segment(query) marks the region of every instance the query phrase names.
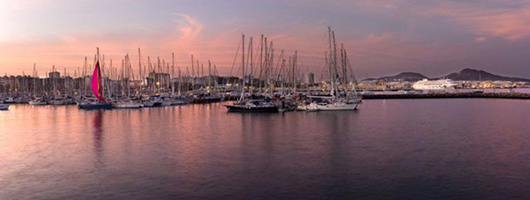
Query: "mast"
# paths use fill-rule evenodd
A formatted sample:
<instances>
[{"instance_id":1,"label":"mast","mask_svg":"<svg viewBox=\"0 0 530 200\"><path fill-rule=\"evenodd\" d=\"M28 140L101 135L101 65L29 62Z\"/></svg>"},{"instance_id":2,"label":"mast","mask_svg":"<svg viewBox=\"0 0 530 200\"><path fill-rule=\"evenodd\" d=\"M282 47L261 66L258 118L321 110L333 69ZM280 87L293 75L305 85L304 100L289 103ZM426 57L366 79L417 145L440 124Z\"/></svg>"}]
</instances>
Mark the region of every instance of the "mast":
<instances>
[{"instance_id":1,"label":"mast","mask_svg":"<svg viewBox=\"0 0 530 200\"><path fill-rule=\"evenodd\" d=\"M121 61L121 71L120 84L121 88L120 97L123 97L124 94L125 96L125 82L124 84L125 80L125 63L123 59ZM122 98L120 98L121 101Z\"/></svg>"},{"instance_id":2,"label":"mast","mask_svg":"<svg viewBox=\"0 0 530 200\"><path fill-rule=\"evenodd\" d=\"M245 77L245 60L244 56L245 52L244 50L245 42L245 37L243 33L242 38L242 73L241 90L241 94L239 102L243 102L244 100L244 93Z\"/></svg>"},{"instance_id":3,"label":"mast","mask_svg":"<svg viewBox=\"0 0 530 200\"><path fill-rule=\"evenodd\" d=\"M330 50L329 55L328 66L329 64L330 82L331 86L330 91L331 96L332 94L333 99L335 98L334 83L334 77L335 77L333 72L334 72L332 68L333 68L334 64L333 63L333 59L332 36L331 37L332 33L331 29L328 25L329 48Z\"/></svg>"},{"instance_id":4,"label":"mast","mask_svg":"<svg viewBox=\"0 0 530 200\"><path fill-rule=\"evenodd\" d=\"M127 98L130 98L130 79L135 76L132 73L131 65L129 56L127 53L126 57L126 61L127 73L128 71L127 76L127 83L126 81L127 87Z\"/></svg>"},{"instance_id":5,"label":"mast","mask_svg":"<svg viewBox=\"0 0 530 200\"><path fill-rule=\"evenodd\" d=\"M249 46L249 55L247 59L250 63L250 72L249 76L250 80L250 85L249 89L251 97L252 96L253 78L253 39L254 38L250 37Z\"/></svg>"},{"instance_id":6,"label":"mast","mask_svg":"<svg viewBox=\"0 0 530 200\"><path fill-rule=\"evenodd\" d=\"M140 80L142 79L142 74L141 59L141 55L140 48L138 48L138 60L139 58L138 62L139 60L138 64L139 74L138 73L139 77L139 81Z\"/></svg>"},{"instance_id":7,"label":"mast","mask_svg":"<svg viewBox=\"0 0 530 200\"><path fill-rule=\"evenodd\" d=\"M178 92L178 96L181 97L182 80L181 75L181 70L179 66L178 68L178 81L179 85Z\"/></svg>"},{"instance_id":8,"label":"mast","mask_svg":"<svg viewBox=\"0 0 530 200\"><path fill-rule=\"evenodd\" d=\"M264 68L265 74L264 72L265 79L264 86L266 89L267 92L270 88L269 85L269 52L267 48L267 37L265 37L264 40Z\"/></svg>"},{"instance_id":9,"label":"mast","mask_svg":"<svg viewBox=\"0 0 530 200\"><path fill-rule=\"evenodd\" d=\"M157 71L156 75L157 85L157 93L160 93L160 81L161 65L160 67L161 63L160 59L161 58L157 57Z\"/></svg>"},{"instance_id":10,"label":"mast","mask_svg":"<svg viewBox=\"0 0 530 200\"><path fill-rule=\"evenodd\" d=\"M207 78L208 82L208 88L210 88L212 84L211 85L212 80L210 79L212 79L211 68L211 62L212 61L208 60L208 80Z\"/></svg>"},{"instance_id":11,"label":"mast","mask_svg":"<svg viewBox=\"0 0 530 200\"><path fill-rule=\"evenodd\" d=\"M85 97L87 92L86 91L86 75L87 77L86 71L88 66L86 65L88 65L87 60L87 56L85 56L85 59L83 69L82 79L83 81L83 91L81 93L81 97L83 98Z\"/></svg>"},{"instance_id":12,"label":"mast","mask_svg":"<svg viewBox=\"0 0 530 200\"><path fill-rule=\"evenodd\" d=\"M292 74L293 80L293 91L296 92L296 59L298 56L298 51L294 51L293 62L293 69L292 73L294 74Z\"/></svg>"},{"instance_id":13,"label":"mast","mask_svg":"<svg viewBox=\"0 0 530 200\"><path fill-rule=\"evenodd\" d=\"M263 41L264 37L262 33L261 35L260 42L260 53L259 64L260 68L259 81L259 92L261 96L262 94L262 80L263 64Z\"/></svg>"},{"instance_id":14,"label":"mast","mask_svg":"<svg viewBox=\"0 0 530 200\"><path fill-rule=\"evenodd\" d=\"M273 71L274 57L274 52L273 43L271 40L270 45L269 49L270 48L269 60L270 58L269 63L269 71L270 75L268 76L271 76ZM271 97L272 97L274 88L272 84L269 84L270 90L269 92Z\"/></svg>"},{"instance_id":15,"label":"mast","mask_svg":"<svg viewBox=\"0 0 530 200\"><path fill-rule=\"evenodd\" d=\"M174 84L171 80L173 78L174 74L174 64L175 66L174 62L175 63L174 59L175 61L174 57L174 53L172 53L172 63L171 70L170 79L169 83L170 81L170 84L172 91L171 95L173 98L174 94Z\"/></svg>"},{"instance_id":16,"label":"mast","mask_svg":"<svg viewBox=\"0 0 530 200\"><path fill-rule=\"evenodd\" d=\"M139 88L139 92L140 100L142 95L142 90L143 80L142 73L141 56L141 52L139 47L138 49L138 60L139 76L139 82L140 80Z\"/></svg>"},{"instance_id":17,"label":"mast","mask_svg":"<svg viewBox=\"0 0 530 200\"><path fill-rule=\"evenodd\" d=\"M150 75L152 72L152 68L150 60L150 56L148 56L148 70L146 76L150 76ZM154 81L154 75L152 78L153 80L151 84L150 85L148 80L148 87L149 85L147 93L149 94L149 93L153 91L151 91L152 89L152 85L156 83ZM153 71L154 73L154 70Z\"/></svg>"},{"instance_id":18,"label":"mast","mask_svg":"<svg viewBox=\"0 0 530 200\"><path fill-rule=\"evenodd\" d=\"M192 87L192 94L196 93L195 92L195 88L194 73L195 73L194 70L194 59L192 54L191 56L191 71Z\"/></svg>"}]
</instances>

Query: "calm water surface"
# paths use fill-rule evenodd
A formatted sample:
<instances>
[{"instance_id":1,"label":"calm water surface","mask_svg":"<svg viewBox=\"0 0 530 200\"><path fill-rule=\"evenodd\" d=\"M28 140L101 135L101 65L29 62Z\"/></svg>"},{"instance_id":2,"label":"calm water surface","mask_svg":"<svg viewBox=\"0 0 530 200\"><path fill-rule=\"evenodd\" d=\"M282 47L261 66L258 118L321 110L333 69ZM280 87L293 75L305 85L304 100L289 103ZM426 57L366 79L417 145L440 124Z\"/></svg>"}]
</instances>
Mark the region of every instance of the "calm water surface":
<instances>
[{"instance_id":1,"label":"calm water surface","mask_svg":"<svg viewBox=\"0 0 530 200\"><path fill-rule=\"evenodd\" d=\"M297 112L278 114L227 113L222 104L200 105L132 110L83 111L74 106L47 106L13 105L9 111L0 112L0 200L21 199L530 199L530 101L490 99L429 99L425 100L366 100L357 112Z\"/></svg>"}]
</instances>

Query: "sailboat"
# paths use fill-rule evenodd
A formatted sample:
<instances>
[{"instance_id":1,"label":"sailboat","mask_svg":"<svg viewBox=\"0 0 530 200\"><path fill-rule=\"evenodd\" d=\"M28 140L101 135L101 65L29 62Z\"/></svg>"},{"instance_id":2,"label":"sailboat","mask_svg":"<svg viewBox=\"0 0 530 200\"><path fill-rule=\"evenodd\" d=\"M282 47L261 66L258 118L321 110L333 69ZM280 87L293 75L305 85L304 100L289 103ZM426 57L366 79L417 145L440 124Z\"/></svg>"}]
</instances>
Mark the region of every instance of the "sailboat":
<instances>
[{"instance_id":1,"label":"sailboat","mask_svg":"<svg viewBox=\"0 0 530 200\"><path fill-rule=\"evenodd\" d=\"M28 102L31 105L46 105L47 103L47 101L42 97L38 97L37 94L37 86L36 81L38 78L38 77L35 64L34 63L33 70L33 96L32 100Z\"/></svg>"},{"instance_id":2,"label":"sailboat","mask_svg":"<svg viewBox=\"0 0 530 200\"><path fill-rule=\"evenodd\" d=\"M331 111L352 110L356 110L361 100L356 94L354 85L352 83L352 92L347 91L346 80L347 80L345 70L345 60L348 58L344 56L340 59L342 59L342 67L344 71L342 73L342 77L340 77L339 69L337 58L335 39L334 33L329 26L328 29L330 54L329 52L329 63L330 82L331 86L330 91L330 96L309 96L309 104L305 103L298 106L297 110L308 111ZM342 82L343 89L341 92L339 86ZM341 50L341 54L344 54L343 50Z\"/></svg>"},{"instance_id":3,"label":"sailboat","mask_svg":"<svg viewBox=\"0 0 530 200\"><path fill-rule=\"evenodd\" d=\"M122 77L122 81L126 86L126 91L121 91L126 95L125 99L121 99L118 101L114 103L113 108L129 109L143 108L143 105L141 102L131 99L131 95L130 82L131 75L130 74L132 70L129 59L130 58L127 54L123 63L122 61L122 67L125 72L125 77ZM124 89L124 87L121 88Z\"/></svg>"},{"instance_id":4,"label":"sailboat","mask_svg":"<svg viewBox=\"0 0 530 200\"><path fill-rule=\"evenodd\" d=\"M99 48L97 48L97 59L91 81L92 90L94 94L97 99L90 99L79 103L78 106L81 109L110 109L112 108L112 104L107 102L104 98L103 95L104 94L103 89L101 71L99 61Z\"/></svg>"},{"instance_id":5,"label":"sailboat","mask_svg":"<svg viewBox=\"0 0 530 200\"><path fill-rule=\"evenodd\" d=\"M243 34L242 39L242 72L241 95L238 101L230 105L225 105L229 112L279 112L279 106L275 103L267 99L251 99L245 100L245 63L244 52L245 40Z\"/></svg>"}]
</instances>

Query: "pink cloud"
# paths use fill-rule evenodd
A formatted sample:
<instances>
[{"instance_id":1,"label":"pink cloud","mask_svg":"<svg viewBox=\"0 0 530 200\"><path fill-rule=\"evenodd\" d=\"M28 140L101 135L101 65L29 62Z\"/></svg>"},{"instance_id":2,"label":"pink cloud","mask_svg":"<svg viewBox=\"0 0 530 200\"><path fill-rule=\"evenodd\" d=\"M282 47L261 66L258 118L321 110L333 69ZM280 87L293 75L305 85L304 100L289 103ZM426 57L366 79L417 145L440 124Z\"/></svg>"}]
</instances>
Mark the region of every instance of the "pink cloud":
<instances>
[{"instance_id":1,"label":"pink cloud","mask_svg":"<svg viewBox=\"0 0 530 200\"><path fill-rule=\"evenodd\" d=\"M468 26L470 32L480 36L490 36L503 38L507 40L514 41L530 37L530 10L530 5L515 1L504 2L512 6L509 8L488 8L484 7L479 4L475 4L460 2L454 2L444 1L436 5L432 5L429 7L424 9L423 14L430 15L440 15L449 17L459 23Z\"/></svg>"},{"instance_id":2,"label":"pink cloud","mask_svg":"<svg viewBox=\"0 0 530 200\"><path fill-rule=\"evenodd\" d=\"M475 42L482 42L486 41L486 37L477 37L476 39L475 37Z\"/></svg>"}]
</instances>

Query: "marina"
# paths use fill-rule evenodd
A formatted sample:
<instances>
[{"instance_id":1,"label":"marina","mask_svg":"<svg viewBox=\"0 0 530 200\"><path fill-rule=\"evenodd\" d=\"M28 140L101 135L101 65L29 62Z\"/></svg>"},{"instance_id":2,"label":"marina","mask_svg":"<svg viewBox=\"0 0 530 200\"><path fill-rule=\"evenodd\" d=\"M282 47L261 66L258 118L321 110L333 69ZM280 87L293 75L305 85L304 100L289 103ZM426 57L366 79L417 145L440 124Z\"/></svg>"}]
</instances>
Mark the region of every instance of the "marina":
<instances>
[{"instance_id":1,"label":"marina","mask_svg":"<svg viewBox=\"0 0 530 200\"><path fill-rule=\"evenodd\" d=\"M510 0L457 1L453 0L425 1L402 0L362 1L291 1L273 0L229 1L139 0L117 1L100 0L86 1L0 0L0 162L0 200L252 200L256 199L287 200L463 200L530 199L530 23L530 1Z\"/></svg>"}]
</instances>

